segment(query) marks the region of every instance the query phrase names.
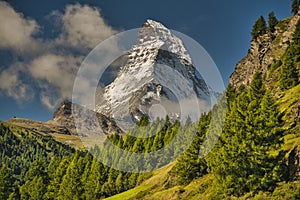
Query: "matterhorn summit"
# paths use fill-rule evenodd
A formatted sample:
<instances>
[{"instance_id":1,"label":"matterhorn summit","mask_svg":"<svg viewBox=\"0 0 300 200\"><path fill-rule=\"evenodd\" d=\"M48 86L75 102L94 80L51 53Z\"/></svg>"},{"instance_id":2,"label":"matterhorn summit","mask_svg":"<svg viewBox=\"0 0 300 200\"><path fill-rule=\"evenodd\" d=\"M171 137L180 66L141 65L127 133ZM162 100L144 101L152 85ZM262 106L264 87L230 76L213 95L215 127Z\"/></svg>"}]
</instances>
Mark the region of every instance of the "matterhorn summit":
<instances>
[{"instance_id":1,"label":"matterhorn summit","mask_svg":"<svg viewBox=\"0 0 300 200\"><path fill-rule=\"evenodd\" d=\"M199 110L199 114L210 109L210 90L194 66L191 58L183 42L161 23L151 20L147 20L142 26L139 32L136 44L126 54L126 61L121 67L114 81L113 81L103 89L101 89L102 93L97 95L101 97L96 106L96 111L107 116L114 118L118 123L121 128L128 127L143 115L147 115L150 119L163 118L167 115L172 119L178 119L183 116L183 112L187 113L191 111ZM197 103L200 108L191 107L192 103Z\"/></svg>"}]
</instances>

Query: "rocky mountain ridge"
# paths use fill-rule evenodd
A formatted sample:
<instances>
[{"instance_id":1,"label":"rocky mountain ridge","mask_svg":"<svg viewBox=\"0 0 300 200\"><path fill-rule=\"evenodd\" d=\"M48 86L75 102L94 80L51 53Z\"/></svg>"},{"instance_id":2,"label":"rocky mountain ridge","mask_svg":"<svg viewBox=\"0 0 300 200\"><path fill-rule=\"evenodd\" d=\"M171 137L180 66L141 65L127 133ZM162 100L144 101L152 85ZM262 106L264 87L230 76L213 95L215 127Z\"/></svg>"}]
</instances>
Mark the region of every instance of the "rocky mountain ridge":
<instances>
[{"instance_id":1,"label":"rocky mountain ridge","mask_svg":"<svg viewBox=\"0 0 300 200\"><path fill-rule=\"evenodd\" d=\"M53 115L53 119L46 122L41 122L27 119L19 118L13 118L7 121L9 123L37 132L44 134L62 134L78 136L84 137L84 134L77 133L76 127L74 122L72 110L74 106L77 109L85 109L76 104L70 103L72 102L66 99L62 101L62 102ZM116 124L113 120L99 113L96 113L97 119L99 121L91 122L95 125L99 125L105 134L123 133L122 131ZM90 112L90 114L94 114L94 112L90 110L86 110L85 112Z\"/></svg>"}]
</instances>

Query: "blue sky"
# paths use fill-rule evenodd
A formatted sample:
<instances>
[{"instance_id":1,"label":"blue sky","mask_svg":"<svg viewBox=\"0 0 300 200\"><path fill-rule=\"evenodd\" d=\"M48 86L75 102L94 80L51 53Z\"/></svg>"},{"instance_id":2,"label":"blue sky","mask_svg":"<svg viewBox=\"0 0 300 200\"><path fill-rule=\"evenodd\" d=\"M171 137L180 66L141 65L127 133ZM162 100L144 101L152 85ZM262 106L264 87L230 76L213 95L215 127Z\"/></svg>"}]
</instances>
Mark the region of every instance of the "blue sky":
<instances>
[{"instance_id":1,"label":"blue sky","mask_svg":"<svg viewBox=\"0 0 300 200\"><path fill-rule=\"evenodd\" d=\"M53 111L61 99L69 96L73 78L72 73L76 72L76 67L95 45L111 35L120 31L139 27L149 18L161 22L169 28L184 33L198 42L206 49L217 65L226 85L237 62L246 54L249 47L251 38L250 33L252 26L257 18L262 14L266 19L269 12L274 11L279 20L290 16L290 7L291 1L281 0L249 0L245 1L235 0L220 1L214 0L191 0L181 1L161 0L143 1L139 0L121 1L109 0L87 1L73 1L67 0L55 1L45 0L41 1L35 0L9 0L8 2L0 1L0 85L0 120L6 120L14 116L46 121L52 118ZM97 24L98 29L89 29ZM103 32L100 36L97 32Z\"/></svg>"}]
</instances>

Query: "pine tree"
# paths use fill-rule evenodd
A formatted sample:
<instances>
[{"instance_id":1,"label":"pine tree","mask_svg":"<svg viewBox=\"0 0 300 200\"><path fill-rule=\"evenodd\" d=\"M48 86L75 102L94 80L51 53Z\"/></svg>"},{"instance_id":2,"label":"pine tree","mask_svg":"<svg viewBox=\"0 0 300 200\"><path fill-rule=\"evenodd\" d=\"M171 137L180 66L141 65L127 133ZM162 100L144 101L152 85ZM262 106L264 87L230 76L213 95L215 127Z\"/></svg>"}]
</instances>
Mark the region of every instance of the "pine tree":
<instances>
[{"instance_id":1,"label":"pine tree","mask_svg":"<svg viewBox=\"0 0 300 200\"><path fill-rule=\"evenodd\" d=\"M299 80L297 70L294 62L292 61L294 60L286 60L282 66L281 68L280 79L280 87L282 90L286 90L291 88L295 86L299 83Z\"/></svg>"},{"instance_id":2,"label":"pine tree","mask_svg":"<svg viewBox=\"0 0 300 200\"><path fill-rule=\"evenodd\" d=\"M295 16L298 12L299 6L299 0L293 0L292 5L291 13L292 12Z\"/></svg>"},{"instance_id":3,"label":"pine tree","mask_svg":"<svg viewBox=\"0 0 300 200\"><path fill-rule=\"evenodd\" d=\"M263 16L260 16L258 20L255 23L252 29L251 36L252 34L253 39L257 38L258 36L263 34L265 33L267 28L266 26L266 22Z\"/></svg>"},{"instance_id":4,"label":"pine tree","mask_svg":"<svg viewBox=\"0 0 300 200\"><path fill-rule=\"evenodd\" d=\"M252 82L251 82L248 94L249 94L250 101L255 100L260 101L263 96L265 92L265 88L263 82L263 78L261 72L257 71L256 71L254 75L253 74Z\"/></svg>"},{"instance_id":5,"label":"pine tree","mask_svg":"<svg viewBox=\"0 0 300 200\"><path fill-rule=\"evenodd\" d=\"M117 192L120 193L123 191L124 191L124 187L123 180L124 182L123 177L123 173L121 172L119 172L119 174L116 179L115 185L116 185Z\"/></svg>"},{"instance_id":6,"label":"pine tree","mask_svg":"<svg viewBox=\"0 0 300 200\"><path fill-rule=\"evenodd\" d=\"M275 31L275 27L278 23L278 21L274 13L275 12L270 12L268 16L268 25L269 25L268 27L269 31L273 32Z\"/></svg>"},{"instance_id":7,"label":"pine tree","mask_svg":"<svg viewBox=\"0 0 300 200\"><path fill-rule=\"evenodd\" d=\"M241 194L245 188L241 188L240 185L245 186L246 173L250 164L245 161L247 148L245 144L247 130L245 122L247 106L249 102L247 93L242 92L234 101L230 102L230 108L227 112L226 120L224 125L223 132L220 138L219 142L216 146L215 150L207 158L208 164L218 184L224 191L224 193L233 194Z\"/></svg>"},{"instance_id":8,"label":"pine tree","mask_svg":"<svg viewBox=\"0 0 300 200\"><path fill-rule=\"evenodd\" d=\"M79 152L76 152L72 161L68 167L66 173L63 178L62 181L58 195L58 199L72 199L77 200L75 199L80 199L82 192L82 186L81 177L83 170L82 161L82 157L81 157Z\"/></svg>"},{"instance_id":9,"label":"pine tree","mask_svg":"<svg viewBox=\"0 0 300 200\"><path fill-rule=\"evenodd\" d=\"M142 115L141 119L136 123L138 126L147 126L149 124L149 120L147 116L146 115Z\"/></svg>"},{"instance_id":10,"label":"pine tree","mask_svg":"<svg viewBox=\"0 0 300 200\"><path fill-rule=\"evenodd\" d=\"M19 188L15 188L15 190L9 195L8 200L12 200L21 199L20 195Z\"/></svg>"},{"instance_id":11,"label":"pine tree","mask_svg":"<svg viewBox=\"0 0 300 200\"><path fill-rule=\"evenodd\" d=\"M71 160L69 157L64 157L59 164L55 171L55 173L47 187L47 193L45 194L45 198L48 199L56 199L58 195L61 183L63 178L66 173L66 171Z\"/></svg>"},{"instance_id":12,"label":"pine tree","mask_svg":"<svg viewBox=\"0 0 300 200\"><path fill-rule=\"evenodd\" d=\"M298 22L296 26L296 29L293 36L293 42L286 51L282 58L283 62L281 66L280 77L280 87L282 90L286 90L291 88L295 86L299 83L299 73L297 67L298 63L300 60L300 22Z\"/></svg>"},{"instance_id":13,"label":"pine tree","mask_svg":"<svg viewBox=\"0 0 300 200\"><path fill-rule=\"evenodd\" d=\"M25 179L26 180L25 184L20 187L20 191L21 199L31 199L35 200L44 199L44 195L46 192L49 179L48 175L45 170L45 162L41 161L34 161L31 167L26 174Z\"/></svg>"},{"instance_id":14,"label":"pine tree","mask_svg":"<svg viewBox=\"0 0 300 200\"><path fill-rule=\"evenodd\" d=\"M300 45L300 23L298 20L298 24L297 22L296 27L293 37L294 44L298 46Z\"/></svg>"},{"instance_id":15,"label":"pine tree","mask_svg":"<svg viewBox=\"0 0 300 200\"><path fill-rule=\"evenodd\" d=\"M84 187L85 187L85 197L87 200L100 199L101 195L102 197L101 188L107 178L107 175L104 167L95 157L92 162L91 169L91 170L88 177Z\"/></svg>"},{"instance_id":16,"label":"pine tree","mask_svg":"<svg viewBox=\"0 0 300 200\"><path fill-rule=\"evenodd\" d=\"M143 139L142 138L138 138L135 142L132 148L132 151L136 153L140 152L144 152L143 151L145 147L144 142L143 144Z\"/></svg>"},{"instance_id":17,"label":"pine tree","mask_svg":"<svg viewBox=\"0 0 300 200\"><path fill-rule=\"evenodd\" d=\"M91 172L91 168L93 157L90 153L87 153L84 158L82 166L83 164L84 168L81 178L81 181L83 184L86 183L87 180L89 175Z\"/></svg>"},{"instance_id":18,"label":"pine tree","mask_svg":"<svg viewBox=\"0 0 300 200\"><path fill-rule=\"evenodd\" d=\"M180 185L185 185L189 183L193 180L200 177L205 174L207 173L207 168L206 161L202 158L199 157L199 152L209 124L210 120L210 116L208 115L203 115L200 120L197 134L192 143L188 149L178 160L175 166L175 171L177 179L177 183L182 184Z\"/></svg>"},{"instance_id":19,"label":"pine tree","mask_svg":"<svg viewBox=\"0 0 300 200\"><path fill-rule=\"evenodd\" d=\"M212 172L220 186L227 194L239 196L249 192L256 192L259 190L272 190L276 184L276 181L280 181L279 171L280 171L279 161L284 159L279 155L273 155L270 153L280 148L281 144L282 133L280 127L277 108L273 99L269 93L261 91L260 95L255 95L254 92L258 91L261 77L257 74L251 85L250 89L239 94L237 98L231 103L230 110L226 118L224 129L217 148L207 160Z\"/></svg>"},{"instance_id":20,"label":"pine tree","mask_svg":"<svg viewBox=\"0 0 300 200\"><path fill-rule=\"evenodd\" d=\"M43 178L44 177L41 177L35 176L33 180L24 184L25 187L22 186L21 189L22 193L28 195L29 199L36 200L44 199L44 195L46 192L46 188L47 182L46 184ZM21 200L24 195L21 194Z\"/></svg>"},{"instance_id":21,"label":"pine tree","mask_svg":"<svg viewBox=\"0 0 300 200\"><path fill-rule=\"evenodd\" d=\"M4 165L3 165L0 170L0 199L7 199L9 195L12 190L12 184L11 175L9 169Z\"/></svg>"}]
</instances>

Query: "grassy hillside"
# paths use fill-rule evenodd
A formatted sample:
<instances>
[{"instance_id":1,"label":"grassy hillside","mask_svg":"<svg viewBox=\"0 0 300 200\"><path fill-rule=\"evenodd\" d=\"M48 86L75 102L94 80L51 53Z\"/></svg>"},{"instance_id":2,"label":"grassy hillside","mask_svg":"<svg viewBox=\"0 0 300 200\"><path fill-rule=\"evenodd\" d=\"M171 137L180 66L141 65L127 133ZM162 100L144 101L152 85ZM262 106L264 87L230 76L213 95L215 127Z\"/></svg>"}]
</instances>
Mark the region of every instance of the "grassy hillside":
<instances>
[{"instance_id":1,"label":"grassy hillside","mask_svg":"<svg viewBox=\"0 0 300 200\"><path fill-rule=\"evenodd\" d=\"M175 162L169 165L154 172L151 177L136 187L123 193L105 199L108 200L126 200L143 199L148 200L155 199L159 200L160 199L167 199L171 200L180 199L194 199L196 200L203 199L208 191L207 190L212 184L212 180L209 174L196 180L186 186L178 186L180 185L173 186L169 186L170 177L169 174L174 166Z\"/></svg>"},{"instance_id":2,"label":"grassy hillside","mask_svg":"<svg viewBox=\"0 0 300 200\"><path fill-rule=\"evenodd\" d=\"M187 200L195 200L218 199L215 196L215 190L212 190L213 185L213 181L211 175L207 175L191 182L188 186L176 186L169 188L165 188L164 183L168 179L164 175L170 171L168 167L157 171L154 176L149 179L133 189L127 191L105 199L106 200L134 200L138 199L149 200L158 200L165 199L174 200L178 199ZM287 199L294 199L293 194L300 190L299 182L295 182L287 184L283 182L279 184L274 193L261 193L251 198L251 194L247 194L240 198L234 197L223 197L221 195L219 199L232 199L232 200L239 199L272 199L276 200Z\"/></svg>"},{"instance_id":3,"label":"grassy hillside","mask_svg":"<svg viewBox=\"0 0 300 200\"><path fill-rule=\"evenodd\" d=\"M82 143L81 138L76 135L72 134L69 134L66 128L66 127L56 124L52 122L43 122L35 121L27 119L19 118L12 118L5 123L8 125L18 127L31 132L37 133L41 135L48 136L50 136L57 141L66 144L75 148L76 149L80 149L84 150L84 146Z\"/></svg>"}]
</instances>

